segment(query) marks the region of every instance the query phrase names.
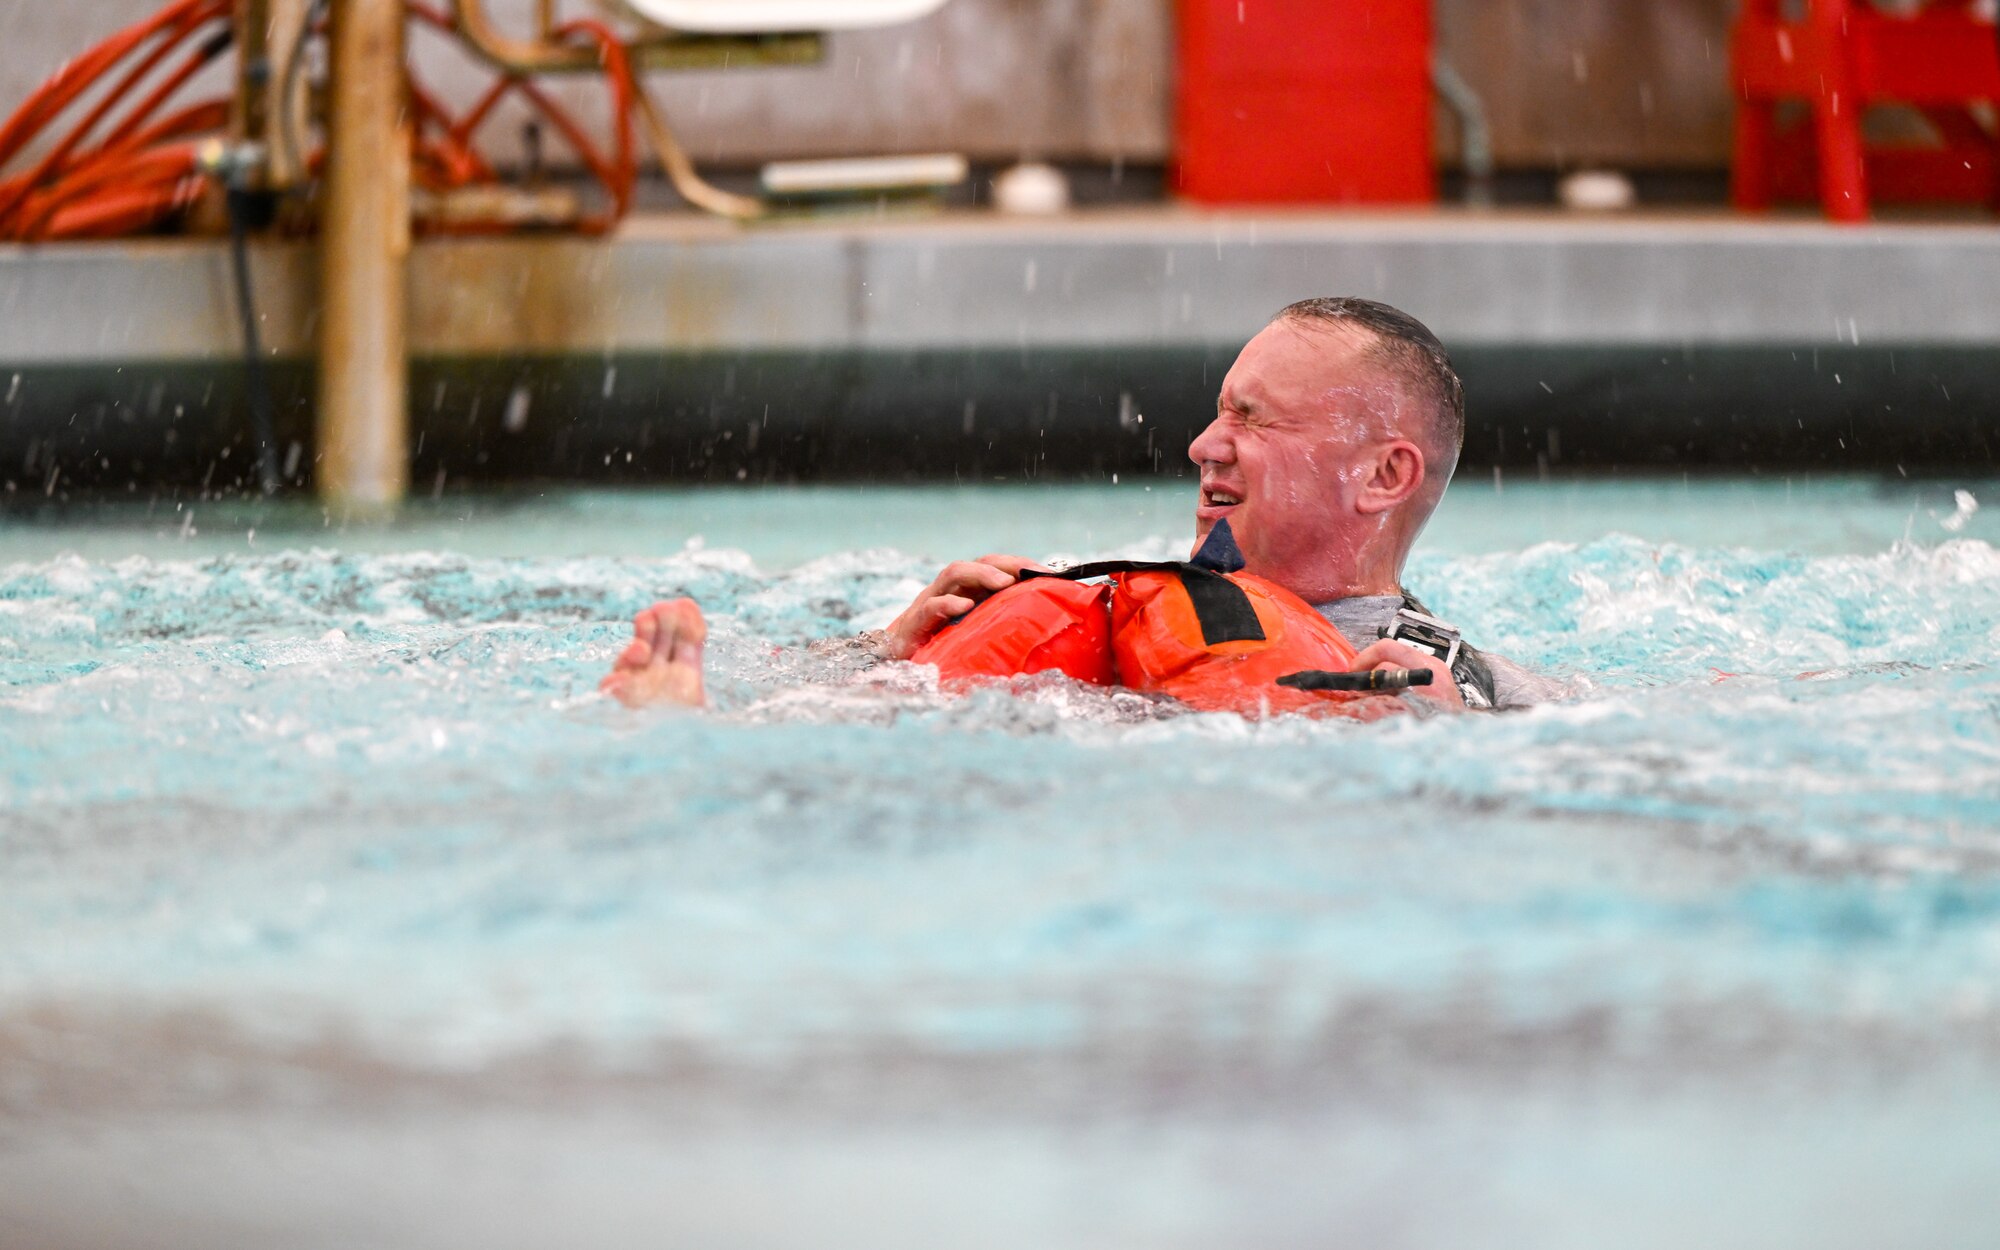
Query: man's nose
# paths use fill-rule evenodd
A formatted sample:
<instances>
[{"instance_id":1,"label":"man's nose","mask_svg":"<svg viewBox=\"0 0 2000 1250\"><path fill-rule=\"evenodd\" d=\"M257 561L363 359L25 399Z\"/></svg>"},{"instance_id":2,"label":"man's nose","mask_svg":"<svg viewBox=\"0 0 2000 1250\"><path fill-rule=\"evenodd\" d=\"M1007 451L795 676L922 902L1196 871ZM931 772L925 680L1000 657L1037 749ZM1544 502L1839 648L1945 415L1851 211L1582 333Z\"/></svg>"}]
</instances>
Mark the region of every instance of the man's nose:
<instances>
[{"instance_id":1,"label":"man's nose","mask_svg":"<svg viewBox=\"0 0 2000 1250\"><path fill-rule=\"evenodd\" d=\"M1188 456L1197 466L1212 462L1227 463L1233 460L1233 446L1221 429L1221 420L1213 421L1190 445Z\"/></svg>"}]
</instances>

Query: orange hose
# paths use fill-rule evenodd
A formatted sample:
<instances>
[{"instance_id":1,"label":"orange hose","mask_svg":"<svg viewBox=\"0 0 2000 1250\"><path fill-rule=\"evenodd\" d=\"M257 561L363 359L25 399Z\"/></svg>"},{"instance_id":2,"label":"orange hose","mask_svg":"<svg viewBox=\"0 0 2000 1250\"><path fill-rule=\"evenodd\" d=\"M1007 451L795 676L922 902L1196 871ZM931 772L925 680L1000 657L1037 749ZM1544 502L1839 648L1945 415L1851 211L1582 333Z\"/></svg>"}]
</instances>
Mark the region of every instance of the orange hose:
<instances>
[{"instance_id":1,"label":"orange hose","mask_svg":"<svg viewBox=\"0 0 2000 1250\"><path fill-rule=\"evenodd\" d=\"M439 190L485 180L493 176L490 167L470 148L453 141L451 116L420 84L413 81L409 86L412 108L416 118L413 156L420 164L420 170L431 166L432 172L425 185ZM442 140L434 141L427 139L424 132L427 125L444 132Z\"/></svg>"},{"instance_id":2,"label":"orange hose","mask_svg":"<svg viewBox=\"0 0 2000 1250\"><path fill-rule=\"evenodd\" d=\"M127 161L144 149L168 140L218 129L227 124L231 104L225 100L212 100L190 106L170 115L128 139L116 149L97 152L76 161L65 172L65 178L80 177L105 166ZM0 194L13 191L17 184L26 182L28 174L0 183Z\"/></svg>"},{"instance_id":3,"label":"orange hose","mask_svg":"<svg viewBox=\"0 0 2000 1250\"><path fill-rule=\"evenodd\" d=\"M580 32L592 36L600 46L608 86L611 92L616 152L616 177L605 181L614 201L610 224L623 217L629 210L637 179L637 162L632 120L632 114L636 89L627 50L609 27L595 20L584 19L567 23L556 32L560 37Z\"/></svg>"},{"instance_id":4,"label":"orange hose","mask_svg":"<svg viewBox=\"0 0 2000 1250\"><path fill-rule=\"evenodd\" d=\"M29 197L23 202L19 215L18 237L30 241L41 238L60 209L73 201L86 198L102 190L154 184L185 179L197 175L196 145L190 143L144 152L126 161L104 165L84 176L67 179L48 190Z\"/></svg>"},{"instance_id":5,"label":"orange hose","mask_svg":"<svg viewBox=\"0 0 2000 1250\"><path fill-rule=\"evenodd\" d=\"M112 131L99 147L105 147L116 143L144 124L181 88L220 54L221 48L209 43L199 48L143 98ZM142 76L136 73L131 77L135 80ZM115 89L114 95L123 93Z\"/></svg>"},{"instance_id":6,"label":"orange hose","mask_svg":"<svg viewBox=\"0 0 2000 1250\"><path fill-rule=\"evenodd\" d=\"M190 40L232 13L232 0L174 0L153 15L108 37L49 77L0 126L0 171L19 156L86 94L111 79L100 98L28 170L0 179L0 239L100 238L143 230L188 207L210 181L197 162L195 137L226 128L232 111L228 100L205 100L157 115L227 45L211 34L133 102L132 98ZM504 73L457 119L414 79L409 83L415 125L410 156L420 183L440 191L494 181L498 174L471 141L506 97L517 92L556 130L609 199L603 210L578 223L585 231L606 231L631 210L638 174L633 115L638 88L625 48L607 25L584 19L557 28L557 38L595 42L602 60L614 128L609 152L592 139L574 115L535 81ZM409 0L410 20L448 34L457 30L451 16L423 0ZM457 232L502 231L503 222L455 222ZM319 168L324 153L301 153L309 172Z\"/></svg>"},{"instance_id":7,"label":"orange hose","mask_svg":"<svg viewBox=\"0 0 2000 1250\"><path fill-rule=\"evenodd\" d=\"M84 158L85 162L106 159L145 148L166 140L222 129L228 124L232 105L228 99L212 99L187 106L146 127L125 139L118 147L101 149Z\"/></svg>"},{"instance_id":8,"label":"orange hose","mask_svg":"<svg viewBox=\"0 0 2000 1250\"><path fill-rule=\"evenodd\" d=\"M0 181L0 238L28 239L45 236L63 205L116 179L134 184L134 194L114 212L85 216L88 223L129 218L144 203L173 205L185 198L183 193L163 197L147 180L168 176L181 181L192 175L191 147L182 170L180 157L171 155L163 162L149 162L142 149L199 122L210 128L218 124L214 110L199 107L174 114L165 128L145 125L159 108L221 50L212 40L194 52L118 122L96 147L78 154L87 139L178 47L212 21L229 16L229 0L179 0L144 21L115 34L52 76L0 128L0 167L17 155L78 99L135 54L146 49L67 134L26 173ZM157 171L170 167L178 169L169 176Z\"/></svg>"},{"instance_id":9,"label":"orange hose","mask_svg":"<svg viewBox=\"0 0 2000 1250\"><path fill-rule=\"evenodd\" d=\"M119 188L65 207L51 219L39 237L39 241L53 241L127 236L150 227L164 217L185 210L199 197L204 180L200 178L185 178L163 187Z\"/></svg>"},{"instance_id":10,"label":"orange hose","mask_svg":"<svg viewBox=\"0 0 2000 1250\"><path fill-rule=\"evenodd\" d=\"M114 35L75 60L67 63L38 88L0 129L0 167L13 158L21 148L67 106L99 80L108 69L161 30L181 22L200 10L217 6L219 0L178 0L153 16Z\"/></svg>"},{"instance_id":11,"label":"orange hose","mask_svg":"<svg viewBox=\"0 0 2000 1250\"><path fill-rule=\"evenodd\" d=\"M449 127L446 144L470 152L470 138L508 94L518 92L558 131L580 161L611 197L610 211L587 218L579 225L587 231L602 232L628 213L636 186L637 165L631 115L636 92L626 51L610 29L595 21L576 21L557 29L558 37L587 36L598 44L604 60L614 123L615 154L608 158L590 138L574 116L536 83L522 76L508 74L495 82L457 123ZM448 17L420 3L412 3L409 10L420 21L446 31L454 29ZM485 177L492 176L489 166L482 171Z\"/></svg>"}]
</instances>

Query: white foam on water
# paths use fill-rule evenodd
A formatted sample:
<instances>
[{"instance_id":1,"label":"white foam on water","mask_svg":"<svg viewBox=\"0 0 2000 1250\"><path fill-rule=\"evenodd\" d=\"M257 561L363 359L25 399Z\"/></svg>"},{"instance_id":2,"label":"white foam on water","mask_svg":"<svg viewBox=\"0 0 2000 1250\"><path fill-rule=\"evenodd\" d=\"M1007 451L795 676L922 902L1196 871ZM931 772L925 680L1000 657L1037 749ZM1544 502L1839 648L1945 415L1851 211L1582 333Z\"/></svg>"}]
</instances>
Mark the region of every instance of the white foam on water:
<instances>
[{"instance_id":1,"label":"white foam on water","mask_svg":"<svg viewBox=\"0 0 2000 1250\"><path fill-rule=\"evenodd\" d=\"M887 622L936 571L933 558L867 545L775 566L718 543L651 558L260 549L256 555L21 560L0 569L0 895L0 1002L200 1004L248 1026L340 1031L412 1061L476 1065L564 1040L623 1054L666 1043L780 1056L827 1044L1019 1048L1134 1044L1154 1027L1296 1045L1363 1000L1423 1013L1473 985L1508 1019L1600 1011L1641 1050L1669 1044L1649 1023L1676 1004L1740 994L1837 1032L1853 987L1919 1033L2000 973L2000 687L1988 667L2000 614L2000 554L1981 537L1826 554L1609 536L1418 559L1411 585L1478 643L1577 684L1582 698L1524 713L1355 724L1164 714L1155 701L1039 678L952 698L917 666L853 667L800 648ZM681 594L705 605L718 715L631 714L594 693L637 608ZM1090 1005L1113 986L1134 986L1112 1035ZM1165 533L1115 548L1145 559L1185 554Z\"/></svg>"}]
</instances>

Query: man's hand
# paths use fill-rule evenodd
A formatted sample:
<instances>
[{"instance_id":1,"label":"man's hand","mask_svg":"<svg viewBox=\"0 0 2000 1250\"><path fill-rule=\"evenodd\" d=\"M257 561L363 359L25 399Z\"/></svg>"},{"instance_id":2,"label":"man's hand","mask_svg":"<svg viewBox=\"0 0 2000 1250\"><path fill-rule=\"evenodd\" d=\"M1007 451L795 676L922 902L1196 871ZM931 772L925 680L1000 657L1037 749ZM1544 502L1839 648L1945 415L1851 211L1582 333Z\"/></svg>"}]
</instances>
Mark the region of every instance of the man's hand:
<instances>
[{"instance_id":1,"label":"man's hand","mask_svg":"<svg viewBox=\"0 0 2000 1250\"><path fill-rule=\"evenodd\" d=\"M1372 644L1359 652L1351 668L1355 672L1367 672L1382 669L1427 669L1434 674L1431 685L1410 687L1408 693L1431 700L1454 711L1466 710L1463 697L1449 669L1443 661L1429 652L1397 640L1383 639Z\"/></svg>"},{"instance_id":2,"label":"man's hand","mask_svg":"<svg viewBox=\"0 0 2000 1250\"><path fill-rule=\"evenodd\" d=\"M885 659L904 660L951 619L970 611L979 602L1016 583L1023 570L1050 572L1046 567L1025 557L989 554L976 561L961 561L948 565L922 594L884 631L876 648Z\"/></svg>"}]
</instances>

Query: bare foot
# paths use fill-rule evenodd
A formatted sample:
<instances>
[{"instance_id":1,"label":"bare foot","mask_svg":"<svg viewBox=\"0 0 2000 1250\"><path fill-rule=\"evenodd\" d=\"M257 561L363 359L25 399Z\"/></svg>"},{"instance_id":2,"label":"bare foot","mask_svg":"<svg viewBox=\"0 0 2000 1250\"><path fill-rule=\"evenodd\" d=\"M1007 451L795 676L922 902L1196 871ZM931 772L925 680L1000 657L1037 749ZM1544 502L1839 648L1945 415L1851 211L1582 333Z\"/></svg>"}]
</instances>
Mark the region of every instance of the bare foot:
<instances>
[{"instance_id":1,"label":"bare foot","mask_svg":"<svg viewBox=\"0 0 2000 1250\"><path fill-rule=\"evenodd\" d=\"M697 604L686 598L660 602L638 613L634 619L634 638L615 663L613 670L601 680L599 688L630 708L662 703L691 707L704 707L705 701L701 663L707 628Z\"/></svg>"}]
</instances>

